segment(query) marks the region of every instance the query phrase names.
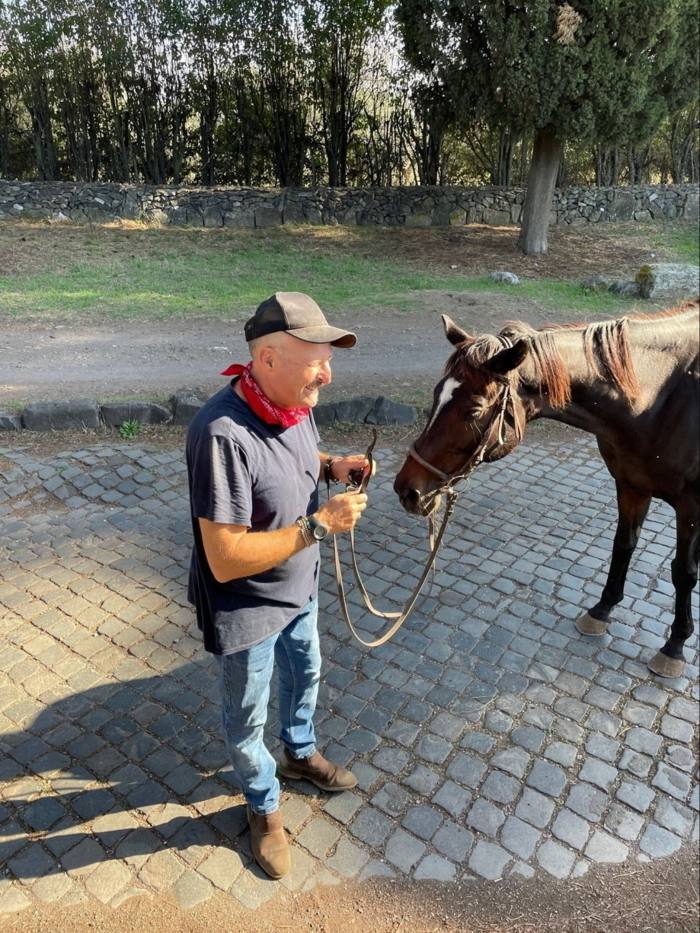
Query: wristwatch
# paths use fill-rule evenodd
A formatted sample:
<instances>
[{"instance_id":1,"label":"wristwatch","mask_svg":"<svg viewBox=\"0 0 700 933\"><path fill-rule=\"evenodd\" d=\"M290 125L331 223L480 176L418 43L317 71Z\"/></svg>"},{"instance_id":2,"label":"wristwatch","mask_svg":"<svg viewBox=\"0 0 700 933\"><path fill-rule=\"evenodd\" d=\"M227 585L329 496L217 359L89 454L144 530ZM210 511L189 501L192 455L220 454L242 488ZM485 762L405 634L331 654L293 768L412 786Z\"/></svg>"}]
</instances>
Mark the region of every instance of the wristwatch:
<instances>
[{"instance_id":1,"label":"wristwatch","mask_svg":"<svg viewBox=\"0 0 700 933\"><path fill-rule=\"evenodd\" d=\"M301 516L294 522L300 527L305 542L307 546L313 543L322 541L329 534L329 529L313 515Z\"/></svg>"},{"instance_id":2,"label":"wristwatch","mask_svg":"<svg viewBox=\"0 0 700 933\"><path fill-rule=\"evenodd\" d=\"M306 517L313 536L316 541L321 541L326 538L329 532L329 528L322 523L312 514Z\"/></svg>"}]
</instances>

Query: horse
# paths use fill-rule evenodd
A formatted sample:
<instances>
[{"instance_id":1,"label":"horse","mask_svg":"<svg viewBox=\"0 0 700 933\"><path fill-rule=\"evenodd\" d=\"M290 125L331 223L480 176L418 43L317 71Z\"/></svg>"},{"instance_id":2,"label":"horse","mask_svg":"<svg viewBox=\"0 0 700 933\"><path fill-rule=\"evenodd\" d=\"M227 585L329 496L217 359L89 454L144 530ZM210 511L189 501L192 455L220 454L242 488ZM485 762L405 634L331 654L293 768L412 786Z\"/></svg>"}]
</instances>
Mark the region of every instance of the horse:
<instances>
[{"instance_id":1,"label":"horse","mask_svg":"<svg viewBox=\"0 0 700 933\"><path fill-rule=\"evenodd\" d=\"M437 508L441 494L483 462L496 462L517 447L530 420L551 418L594 434L601 456L616 484L618 519L608 576L599 601L575 621L582 635L601 635L606 631L612 609L622 600L628 567L652 498L659 498L675 509L677 546L671 566L675 598L674 618L668 639L648 665L653 674L676 679L684 673L683 645L692 633L691 594L697 581L700 552L700 436L699 300L691 300L666 311L589 324L551 325L537 330L521 322L509 322L498 335L471 336L443 314L444 335L455 348L436 387L427 424L410 449L393 485L406 512L427 516Z\"/></svg>"}]
</instances>

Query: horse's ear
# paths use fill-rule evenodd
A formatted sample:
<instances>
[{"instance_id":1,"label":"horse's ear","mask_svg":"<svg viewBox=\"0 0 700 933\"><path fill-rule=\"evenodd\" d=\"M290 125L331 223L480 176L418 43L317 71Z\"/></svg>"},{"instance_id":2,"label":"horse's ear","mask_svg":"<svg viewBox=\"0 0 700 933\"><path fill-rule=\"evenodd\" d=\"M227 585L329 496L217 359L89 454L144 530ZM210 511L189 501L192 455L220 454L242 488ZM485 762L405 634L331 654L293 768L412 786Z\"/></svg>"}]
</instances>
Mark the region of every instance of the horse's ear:
<instances>
[{"instance_id":1,"label":"horse's ear","mask_svg":"<svg viewBox=\"0 0 700 933\"><path fill-rule=\"evenodd\" d=\"M469 339L469 335L457 325L452 320L447 314L441 315L446 337L450 343L457 346Z\"/></svg>"},{"instance_id":2,"label":"horse's ear","mask_svg":"<svg viewBox=\"0 0 700 933\"><path fill-rule=\"evenodd\" d=\"M497 375L503 375L515 369L522 363L526 356L528 351L526 340L520 339L511 347L504 349L488 360L482 367Z\"/></svg>"}]
</instances>

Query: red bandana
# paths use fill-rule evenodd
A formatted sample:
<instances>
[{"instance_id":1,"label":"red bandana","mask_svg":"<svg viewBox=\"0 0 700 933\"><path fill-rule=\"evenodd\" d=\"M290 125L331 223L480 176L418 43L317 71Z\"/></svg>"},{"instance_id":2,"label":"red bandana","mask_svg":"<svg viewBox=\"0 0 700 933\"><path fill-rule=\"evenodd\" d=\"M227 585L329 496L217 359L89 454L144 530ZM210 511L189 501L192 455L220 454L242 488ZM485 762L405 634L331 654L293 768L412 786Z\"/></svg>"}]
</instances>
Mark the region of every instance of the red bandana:
<instances>
[{"instance_id":1,"label":"red bandana","mask_svg":"<svg viewBox=\"0 0 700 933\"><path fill-rule=\"evenodd\" d=\"M244 397L249 406L258 417L267 424L274 425L279 425L284 428L288 428L301 422L309 413L309 407L282 408L274 404L262 391L252 376L252 362L245 366L238 364L231 364L221 375L233 376L240 375L240 384Z\"/></svg>"}]
</instances>

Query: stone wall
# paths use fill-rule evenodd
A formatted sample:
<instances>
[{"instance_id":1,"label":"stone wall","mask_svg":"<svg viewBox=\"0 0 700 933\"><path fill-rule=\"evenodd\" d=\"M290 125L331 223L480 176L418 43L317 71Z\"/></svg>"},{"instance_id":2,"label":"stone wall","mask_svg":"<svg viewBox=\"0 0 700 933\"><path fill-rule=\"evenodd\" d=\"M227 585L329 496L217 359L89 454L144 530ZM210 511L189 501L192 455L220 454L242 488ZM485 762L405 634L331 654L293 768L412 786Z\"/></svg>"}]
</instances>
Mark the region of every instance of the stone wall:
<instances>
[{"instance_id":1,"label":"stone wall","mask_svg":"<svg viewBox=\"0 0 700 933\"><path fill-rule=\"evenodd\" d=\"M494 225L519 223L524 199L524 188L405 187L361 189L274 189L158 187L141 185L50 182L14 182L0 179L0 219L25 217L78 222L103 222L121 218L155 223L213 227L259 228L283 224L334 224L404 226L409 227L454 226L475 223ZM568 188L555 191L553 223L574 224L632 220L643 221L680 218L699 220L699 186L671 185L607 188Z\"/></svg>"}]
</instances>

